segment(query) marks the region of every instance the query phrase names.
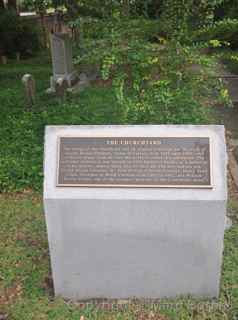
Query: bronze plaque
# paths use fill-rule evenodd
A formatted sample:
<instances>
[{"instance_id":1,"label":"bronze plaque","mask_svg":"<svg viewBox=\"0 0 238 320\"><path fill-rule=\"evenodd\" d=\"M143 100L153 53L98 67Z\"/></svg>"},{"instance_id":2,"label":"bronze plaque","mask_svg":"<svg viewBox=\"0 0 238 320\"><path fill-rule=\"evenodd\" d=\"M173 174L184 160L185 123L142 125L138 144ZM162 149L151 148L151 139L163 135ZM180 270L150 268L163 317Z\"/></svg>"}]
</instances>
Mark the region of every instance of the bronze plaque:
<instances>
[{"instance_id":1,"label":"bronze plaque","mask_svg":"<svg viewBox=\"0 0 238 320\"><path fill-rule=\"evenodd\" d=\"M77 186L100 187L112 186L117 187L176 187L207 188L211 187L210 148L210 141L209 137L59 137L58 158L57 186Z\"/></svg>"}]
</instances>

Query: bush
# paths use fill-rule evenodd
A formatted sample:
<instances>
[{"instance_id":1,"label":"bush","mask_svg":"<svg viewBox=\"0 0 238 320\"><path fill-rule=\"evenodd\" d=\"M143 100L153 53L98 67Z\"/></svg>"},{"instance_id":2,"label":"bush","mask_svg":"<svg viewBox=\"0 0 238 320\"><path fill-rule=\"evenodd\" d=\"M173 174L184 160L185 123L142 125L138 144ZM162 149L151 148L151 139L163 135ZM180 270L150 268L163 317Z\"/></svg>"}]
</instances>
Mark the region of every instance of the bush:
<instances>
[{"instance_id":1,"label":"bush","mask_svg":"<svg viewBox=\"0 0 238 320\"><path fill-rule=\"evenodd\" d=\"M19 31L16 38L16 49L17 51L18 49L22 56L33 56L40 49L40 45L39 34L40 32L38 28L31 22L21 22L20 24Z\"/></svg>"},{"instance_id":2,"label":"bush","mask_svg":"<svg viewBox=\"0 0 238 320\"><path fill-rule=\"evenodd\" d=\"M133 28L126 28L119 25L107 31L107 35L101 39L97 39L93 41L89 38L84 40L85 46L84 55L81 51L76 61L80 64L94 64L101 67L101 74L103 79L112 83L118 103L122 105L127 115L127 121L131 123L201 123L207 121L206 108L203 106L216 102L215 92L221 92L220 85L210 72L213 67L213 62L209 60L206 56L201 55L199 48L182 45L176 41L168 41L159 37L160 43L153 43L149 41L149 33L144 33L140 34L140 29L144 30L143 18L136 22L136 32L133 32Z\"/></svg>"},{"instance_id":3,"label":"bush","mask_svg":"<svg viewBox=\"0 0 238 320\"><path fill-rule=\"evenodd\" d=\"M27 56L31 55L35 52L40 48L40 44L38 34L38 29L31 23L22 22L15 12L11 10L3 10L0 14L0 37L1 41L0 45L2 53L11 57L16 55L16 53L20 53L23 56Z\"/></svg>"},{"instance_id":4,"label":"bush","mask_svg":"<svg viewBox=\"0 0 238 320\"><path fill-rule=\"evenodd\" d=\"M111 34L113 30L121 36L119 37L124 37L126 39L134 39L149 40L157 37L162 36L161 31L161 26L159 20L151 20L143 18L139 18L135 19L133 18L127 19L123 19L113 18L109 20L103 19L99 19L88 17L81 18L81 17L72 22L71 20L70 25L73 26L78 27L80 31L83 35L84 40L88 39L91 40L96 39L98 40L111 38Z\"/></svg>"},{"instance_id":5,"label":"bush","mask_svg":"<svg viewBox=\"0 0 238 320\"><path fill-rule=\"evenodd\" d=\"M226 19L219 21L208 27L201 29L194 34L194 39L197 41L202 41L217 40L221 42L229 43L231 48L238 48L238 19Z\"/></svg>"}]
</instances>

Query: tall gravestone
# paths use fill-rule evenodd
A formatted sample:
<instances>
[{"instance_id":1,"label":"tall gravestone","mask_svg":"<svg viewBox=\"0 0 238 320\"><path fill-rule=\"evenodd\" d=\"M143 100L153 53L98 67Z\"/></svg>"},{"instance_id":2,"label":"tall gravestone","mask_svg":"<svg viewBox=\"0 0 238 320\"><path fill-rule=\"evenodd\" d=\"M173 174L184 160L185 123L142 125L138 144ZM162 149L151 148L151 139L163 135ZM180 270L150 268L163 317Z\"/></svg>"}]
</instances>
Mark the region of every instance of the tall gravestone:
<instances>
[{"instance_id":1,"label":"tall gravestone","mask_svg":"<svg viewBox=\"0 0 238 320\"><path fill-rule=\"evenodd\" d=\"M72 45L70 37L67 33L51 33L51 50L53 70L53 75L51 78L51 88L54 92L56 83L59 78L63 79L67 81L69 87L71 87L77 83L78 79L78 75L73 66L72 49Z\"/></svg>"},{"instance_id":2,"label":"tall gravestone","mask_svg":"<svg viewBox=\"0 0 238 320\"><path fill-rule=\"evenodd\" d=\"M223 126L144 125L146 126L48 126L45 133L44 186L44 204L48 234L55 293L61 297L73 299L104 298L151 298L172 297L189 294L200 297L217 297L219 293L219 283L221 271L227 195L226 176L227 156Z\"/></svg>"}]
</instances>

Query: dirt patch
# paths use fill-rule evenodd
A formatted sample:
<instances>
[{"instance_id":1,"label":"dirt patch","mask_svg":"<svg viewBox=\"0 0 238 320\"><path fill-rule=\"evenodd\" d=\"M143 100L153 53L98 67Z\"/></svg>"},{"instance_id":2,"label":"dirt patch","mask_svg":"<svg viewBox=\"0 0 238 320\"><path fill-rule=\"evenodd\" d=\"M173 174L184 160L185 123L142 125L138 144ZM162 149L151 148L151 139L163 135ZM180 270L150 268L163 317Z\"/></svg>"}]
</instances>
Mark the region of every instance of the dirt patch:
<instances>
[{"instance_id":1,"label":"dirt patch","mask_svg":"<svg viewBox=\"0 0 238 320\"><path fill-rule=\"evenodd\" d=\"M29 247L36 247L40 249L42 248L42 240L40 237L39 239L30 237L30 236L25 234L21 232L18 232L17 237L16 235L16 240L19 241L21 241L25 245Z\"/></svg>"},{"instance_id":2,"label":"dirt patch","mask_svg":"<svg viewBox=\"0 0 238 320\"><path fill-rule=\"evenodd\" d=\"M107 88L112 86L112 79L105 80L101 79L97 79L93 81L90 83L94 86L101 88Z\"/></svg>"},{"instance_id":3,"label":"dirt patch","mask_svg":"<svg viewBox=\"0 0 238 320\"><path fill-rule=\"evenodd\" d=\"M151 311L152 312L147 313L141 312L143 313L138 314L136 317L137 320L165 320L169 319L157 313L155 313Z\"/></svg>"},{"instance_id":4,"label":"dirt patch","mask_svg":"<svg viewBox=\"0 0 238 320\"><path fill-rule=\"evenodd\" d=\"M23 288L22 288L21 284L18 283L11 287L0 290L0 305L4 305L11 304L20 296L22 295Z\"/></svg>"},{"instance_id":5,"label":"dirt patch","mask_svg":"<svg viewBox=\"0 0 238 320\"><path fill-rule=\"evenodd\" d=\"M30 189L28 189L21 192L7 193L0 193L0 201L1 199L8 200L17 201L23 199L21 200L25 200L27 195L29 197L33 203L38 203L42 201L42 197L41 194L37 193L35 193Z\"/></svg>"}]
</instances>

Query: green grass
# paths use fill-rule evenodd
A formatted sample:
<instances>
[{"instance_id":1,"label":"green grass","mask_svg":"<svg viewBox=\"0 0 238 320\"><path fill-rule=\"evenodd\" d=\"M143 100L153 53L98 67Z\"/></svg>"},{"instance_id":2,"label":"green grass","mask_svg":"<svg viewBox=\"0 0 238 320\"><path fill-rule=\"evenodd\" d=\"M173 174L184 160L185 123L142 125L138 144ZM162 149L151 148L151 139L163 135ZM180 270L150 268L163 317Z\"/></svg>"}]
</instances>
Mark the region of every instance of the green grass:
<instances>
[{"instance_id":1,"label":"green grass","mask_svg":"<svg viewBox=\"0 0 238 320\"><path fill-rule=\"evenodd\" d=\"M90 88L86 90L78 95L67 97L63 104L54 96L50 96L44 92L49 86L49 81L51 73L50 59L46 56L40 56L36 58L20 62L21 63L11 62L4 66L0 64L0 110L1 114L0 121L0 191L17 191L27 189L41 190L43 173L42 171L43 155L44 129L46 125L99 124L116 124L125 122L124 112L118 104L111 88ZM35 79L37 91L36 102L32 109L28 111L24 98L24 93L21 78L26 73L32 73Z\"/></svg>"},{"instance_id":2,"label":"green grass","mask_svg":"<svg viewBox=\"0 0 238 320\"><path fill-rule=\"evenodd\" d=\"M82 315L87 319L161 319L162 315L167 319L199 319L203 320L208 319L237 319L238 309L238 224L234 224L232 228L226 232L220 299L216 300L196 300L189 298L161 301L155 305L148 303L144 305L136 301L121 305L124 309L107 311L100 305L92 305L87 308L73 303L66 302L61 299L53 297L52 292L50 265L46 229L42 205L42 200L39 194L26 193L17 195L0 195L0 315L8 315L8 319L15 320L22 320L55 319L59 320L74 319L79 319ZM237 217L238 211L237 201L231 203L233 217Z\"/></svg>"}]
</instances>

